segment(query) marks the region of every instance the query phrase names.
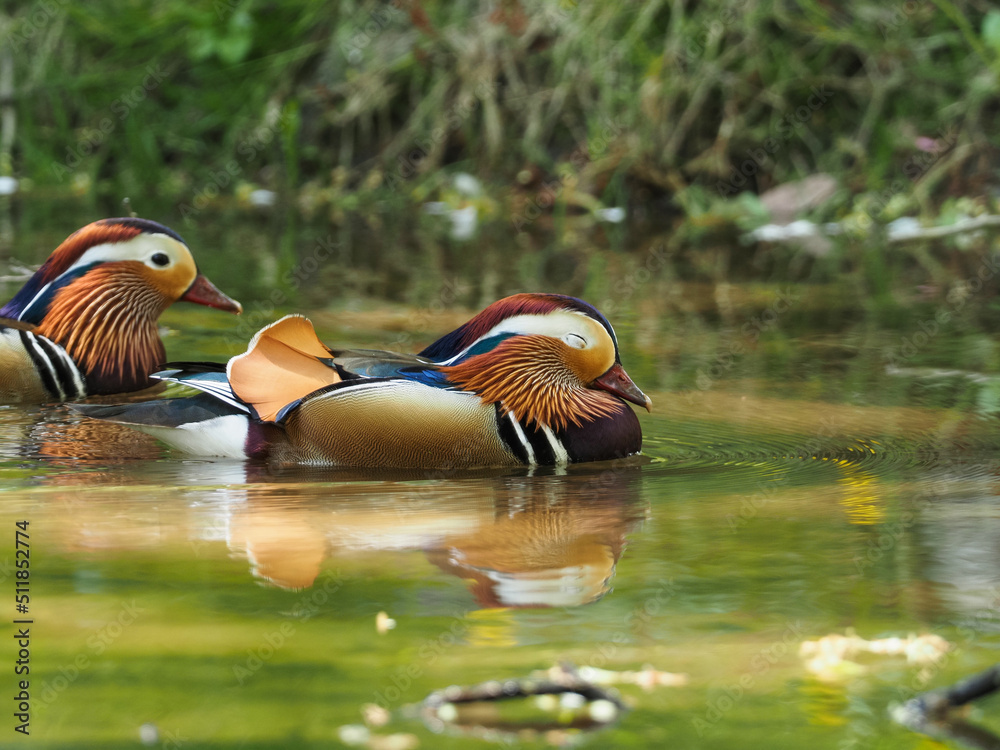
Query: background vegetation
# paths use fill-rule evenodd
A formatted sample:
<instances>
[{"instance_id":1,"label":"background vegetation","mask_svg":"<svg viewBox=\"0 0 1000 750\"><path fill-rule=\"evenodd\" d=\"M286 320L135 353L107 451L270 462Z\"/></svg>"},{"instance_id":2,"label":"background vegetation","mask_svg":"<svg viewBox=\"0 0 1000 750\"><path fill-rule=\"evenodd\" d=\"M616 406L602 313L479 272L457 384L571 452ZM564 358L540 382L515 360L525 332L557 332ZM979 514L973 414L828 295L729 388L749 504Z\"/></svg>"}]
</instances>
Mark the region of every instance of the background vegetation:
<instances>
[{"instance_id":1,"label":"background vegetation","mask_svg":"<svg viewBox=\"0 0 1000 750\"><path fill-rule=\"evenodd\" d=\"M965 211L984 210L995 186L1000 105L1000 14L985 0L827 3L810 0L614 3L534 0L345 2L226 0L199 3L75 2L41 0L9 6L2 20L5 48L3 169L40 197L75 195L92 206L118 202L123 195L163 199L188 216L204 208L249 202L254 187L271 189L307 216L326 212L337 222L352 208L400 209L453 191L448 175L462 170L483 179L485 216L528 223L536 208L622 206L634 222L681 214L710 224L730 218L718 201L822 172L834 175L841 190L822 218L869 216L879 222L905 214L935 215L949 199L974 198Z\"/></svg>"},{"instance_id":2,"label":"background vegetation","mask_svg":"<svg viewBox=\"0 0 1000 750\"><path fill-rule=\"evenodd\" d=\"M31 236L37 262L70 230L100 215L119 215L126 195L136 211L174 225L199 246L239 247L220 261L237 293L252 300L279 290L275 304L327 306L333 288L341 299L374 298L420 305L477 307L515 289L549 288L616 303L621 317L639 282L792 281L835 286L823 300L872 313L879 325L906 328L916 306L957 307L994 245L992 230L902 241L886 231L907 216L923 229L996 214L1000 102L1000 12L984 0L824 3L811 0L744 0L736 2L541 0L338 2L219 0L198 3L39 0L8 6L0 22L0 173L20 180L18 196L0 199L0 251L26 260L23 236ZM823 236L788 245L749 239L749 230L804 218ZM993 273L964 315L988 330L1000 323ZM697 322L712 329L728 312L715 289L716 313Z\"/></svg>"},{"instance_id":3,"label":"background vegetation","mask_svg":"<svg viewBox=\"0 0 1000 750\"><path fill-rule=\"evenodd\" d=\"M583 664L614 638L665 577L678 580L678 595L651 624L641 623L609 667L633 669L647 662L693 675L690 690L638 695L636 711L593 746L662 746L682 735L691 746L780 745L915 747L923 741L890 726L886 708L917 673L897 660L831 684L807 679L796 654L766 674L704 741L693 727L755 657L801 616L813 637L848 627L870 638L933 629L961 647L932 680L939 687L995 661L996 440L1000 397L996 243L1000 90L1000 12L989 0L718 0L285 1L0 0L0 267L40 263L69 232L89 221L132 209L182 232L205 274L246 305L241 319L179 304L161 318L169 359L221 361L243 350L255 331L285 311L306 312L329 343L417 351L504 293L542 289L585 296L613 319L628 372L654 398L656 413L642 416L647 455L634 505L648 518L630 537L610 594L593 608L494 611L469 619L476 636L433 664L422 660L413 699L443 685L530 673L565 657ZM339 725L359 722L358 708L473 602L467 587L418 549L357 551L353 539L465 521L416 482L317 482L314 475L275 475L121 449L66 412L0 412L0 476L7 522L30 517L38 556L40 644L33 668L36 693L83 653L93 664L37 722L36 740L125 747L154 722L166 747L178 731L194 747L330 744ZM260 510L258 528L287 550L274 510L310 533L317 516L343 528L345 501L354 493L367 514L342 550L326 540L323 576L345 573L347 584L245 688L235 689L232 669L284 622L301 593L261 588L220 529L238 514ZM533 493L550 510L568 479L541 474L499 488L495 510L469 505L470 518L504 517ZM146 614L111 648L97 655L90 644L135 596ZM800 219L813 235L791 244L750 237L751 231ZM429 747L461 745L408 722ZM391 636L372 627L380 609L400 620ZM445 479L444 498L480 495ZM949 226L980 219L980 231L948 234ZM989 703L976 721L997 724Z\"/></svg>"}]
</instances>

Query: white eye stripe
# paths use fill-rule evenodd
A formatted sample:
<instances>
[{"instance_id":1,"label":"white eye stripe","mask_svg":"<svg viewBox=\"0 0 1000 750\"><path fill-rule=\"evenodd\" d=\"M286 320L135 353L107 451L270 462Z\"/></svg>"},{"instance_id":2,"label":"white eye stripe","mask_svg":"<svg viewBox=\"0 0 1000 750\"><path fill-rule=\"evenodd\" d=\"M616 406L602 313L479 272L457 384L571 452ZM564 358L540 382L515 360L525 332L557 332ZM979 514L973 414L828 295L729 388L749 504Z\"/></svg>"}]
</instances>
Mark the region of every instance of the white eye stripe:
<instances>
[{"instance_id":1,"label":"white eye stripe","mask_svg":"<svg viewBox=\"0 0 1000 750\"><path fill-rule=\"evenodd\" d=\"M178 248L183 248L186 252L186 247L166 235L143 233L129 240L117 243L105 243L88 248L64 273L68 273L78 268L100 262L109 262L133 260L138 260L150 265L151 258L157 253L162 253L172 260Z\"/></svg>"},{"instance_id":2,"label":"white eye stripe","mask_svg":"<svg viewBox=\"0 0 1000 750\"><path fill-rule=\"evenodd\" d=\"M524 315L508 318L497 325L479 340L502 333L514 333L523 335L532 334L539 334L561 339L569 343L568 336L575 336L587 343L587 332L596 328L598 324L587 316L577 311L559 311L542 315ZM572 346L580 346L575 342Z\"/></svg>"},{"instance_id":3,"label":"white eye stripe","mask_svg":"<svg viewBox=\"0 0 1000 750\"><path fill-rule=\"evenodd\" d=\"M54 284L80 268L104 262L129 261L139 261L156 270L162 270L190 258L191 269L195 269L194 262L186 245L165 234L164 233L142 233L131 239L116 243L100 243L89 248L58 277L41 288L38 292L22 309L18 316L19 321L27 319L36 303L45 297ZM161 267L151 259L158 254L164 254L169 262Z\"/></svg>"},{"instance_id":4,"label":"white eye stripe","mask_svg":"<svg viewBox=\"0 0 1000 750\"><path fill-rule=\"evenodd\" d=\"M530 335L543 335L558 339L574 348L583 349L602 345L605 339L610 346L615 347L614 341L608 334L607 330L597 321L578 311L562 310L545 314L526 314L512 317L503 320L459 353L437 364L449 365L463 358L477 343L501 334Z\"/></svg>"}]
</instances>

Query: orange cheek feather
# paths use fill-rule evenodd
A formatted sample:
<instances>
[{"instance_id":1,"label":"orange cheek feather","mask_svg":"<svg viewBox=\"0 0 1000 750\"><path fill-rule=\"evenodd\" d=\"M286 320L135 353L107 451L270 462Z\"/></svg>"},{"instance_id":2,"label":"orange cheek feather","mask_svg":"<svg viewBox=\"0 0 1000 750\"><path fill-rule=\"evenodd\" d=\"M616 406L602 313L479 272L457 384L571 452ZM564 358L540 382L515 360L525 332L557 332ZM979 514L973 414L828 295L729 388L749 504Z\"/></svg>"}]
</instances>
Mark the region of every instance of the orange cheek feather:
<instances>
[{"instance_id":1,"label":"orange cheek feather","mask_svg":"<svg viewBox=\"0 0 1000 750\"><path fill-rule=\"evenodd\" d=\"M607 347L594 348L587 350L580 350L567 346L563 346L563 357L566 361L566 365L580 380L582 385L587 386L607 371L614 363L614 353L612 347L610 353L603 350Z\"/></svg>"},{"instance_id":2,"label":"orange cheek feather","mask_svg":"<svg viewBox=\"0 0 1000 750\"><path fill-rule=\"evenodd\" d=\"M163 297L165 303L164 308L177 301L193 283L197 274L195 264L185 259L168 269L155 270L138 261L127 261L120 264L129 266Z\"/></svg>"},{"instance_id":3,"label":"orange cheek feather","mask_svg":"<svg viewBox=\"0 0 1000 750\"><path fill-rule=\"evenodd\" d=\"M516 337L504 342L492 351L475 356L457 365L441 368L452 383L478 394L486 403L501 403L519 419L526 419L558 429L572 423L577 425L601 416L607 416L620 408L621 404L604 392L589 390L580 378L579 372L593 373L604 362L599 354L572 349L557 339L541 335ZM602 373L597 371L591 381Z\"/></svg>"}]
</instances>

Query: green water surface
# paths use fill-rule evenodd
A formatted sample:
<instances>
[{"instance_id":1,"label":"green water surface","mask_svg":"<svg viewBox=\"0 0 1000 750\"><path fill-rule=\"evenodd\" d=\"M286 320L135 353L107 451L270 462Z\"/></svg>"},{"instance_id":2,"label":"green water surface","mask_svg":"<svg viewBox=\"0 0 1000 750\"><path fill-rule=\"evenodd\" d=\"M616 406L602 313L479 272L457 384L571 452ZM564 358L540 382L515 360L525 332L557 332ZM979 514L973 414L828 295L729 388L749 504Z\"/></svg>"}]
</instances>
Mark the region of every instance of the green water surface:
<instances>
[{"instance_id":1,"label":"green water surface","mask_svg":"<svg viewBox=\"0 0 1000 750\"><path fill-rule=\"evenodd\" d=\"M639 413L645 438L643 459L554 470L394 475L268 466L185 457L127 429L87 422L62 406L0 407L0 588L8 645L0 650L8 710L0 727L3 746L245 748L342 746L370 703L389 709L389 722L368 731L416 748L472 748L502 743L623 748L919 748L932 742L891 722L888 706L990 666L1000 656L1000 521L995 338L981 317L990 305L919 298L903 283L891 315L850 282L713 279L655 255L656 243L617 250L511 249L485 241L477 253L446 242L374 247L379 264L322 262L298 279L320 230L270 236L288 255L266 261L267 231L236 231L217 253L211 231L185 231L206 274L247 304L243 320L188 305L174 307L161 319L170 358L223 360L239 351L256 327L289 310L307 311L328 343L417 350L502 294L537 289L583 295L605 311L618 331L625 368L654 401L653 414ZM687 676L683 685L617 686L629 709L600 731L533 730L517 717L537 710L482 708L488 719L434 723L414 708L430 693L448 686L523 678L562 662L624 672L646 667ZM935 633L953 646L942 658L920 665L898 655L863 654L818 674L799 653L802 642L849 632L869 640ZM14 732L14 620L26 616L30 623L30 740ZM15 613L15 523L26 521L31 553L29 613ZM969 721L1000 733L995 697L974 707ZM924 323L943 310L953 314L931 334ZM379 633L379 612L396 623ZM343 258L367 252L357 244Z\"/></svg>"}]
</instances>

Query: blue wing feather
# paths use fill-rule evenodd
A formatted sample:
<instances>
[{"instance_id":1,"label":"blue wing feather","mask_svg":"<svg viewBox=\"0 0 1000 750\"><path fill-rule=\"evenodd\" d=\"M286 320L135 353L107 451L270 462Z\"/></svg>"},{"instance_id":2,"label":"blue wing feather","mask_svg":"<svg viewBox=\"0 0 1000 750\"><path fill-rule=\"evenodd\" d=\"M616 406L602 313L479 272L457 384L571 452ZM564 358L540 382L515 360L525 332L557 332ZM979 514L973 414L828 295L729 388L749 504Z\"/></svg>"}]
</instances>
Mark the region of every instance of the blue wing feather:
<instances>
[{"instance_id":1,"label":"blue wing feather","mask_svg":"<svg viewBox=\"0 0 1000 750\"><path fill-rule=\"evenodd\" d=\"M55 295L59 290L84 274L98 264L90 264L65 273L48 284L43 283L44 267L37 272L0 311L0 317L7 317L37 325L42 322Z\"/></svg>"},{"instance_id":2,"label":"blue wing feather","mask_svg":"<svg viewBox=\"0 0 1000 750\"><path fill-rule=\"evenodd\" d=\"M240 400L233 392L226 373L225 366L217 363L172 363L165 366L169 368L150 375L154 379L182 384L199 390L212 396L245 413L253 414L252 407Z\"/></svg>"}]
</instances>

